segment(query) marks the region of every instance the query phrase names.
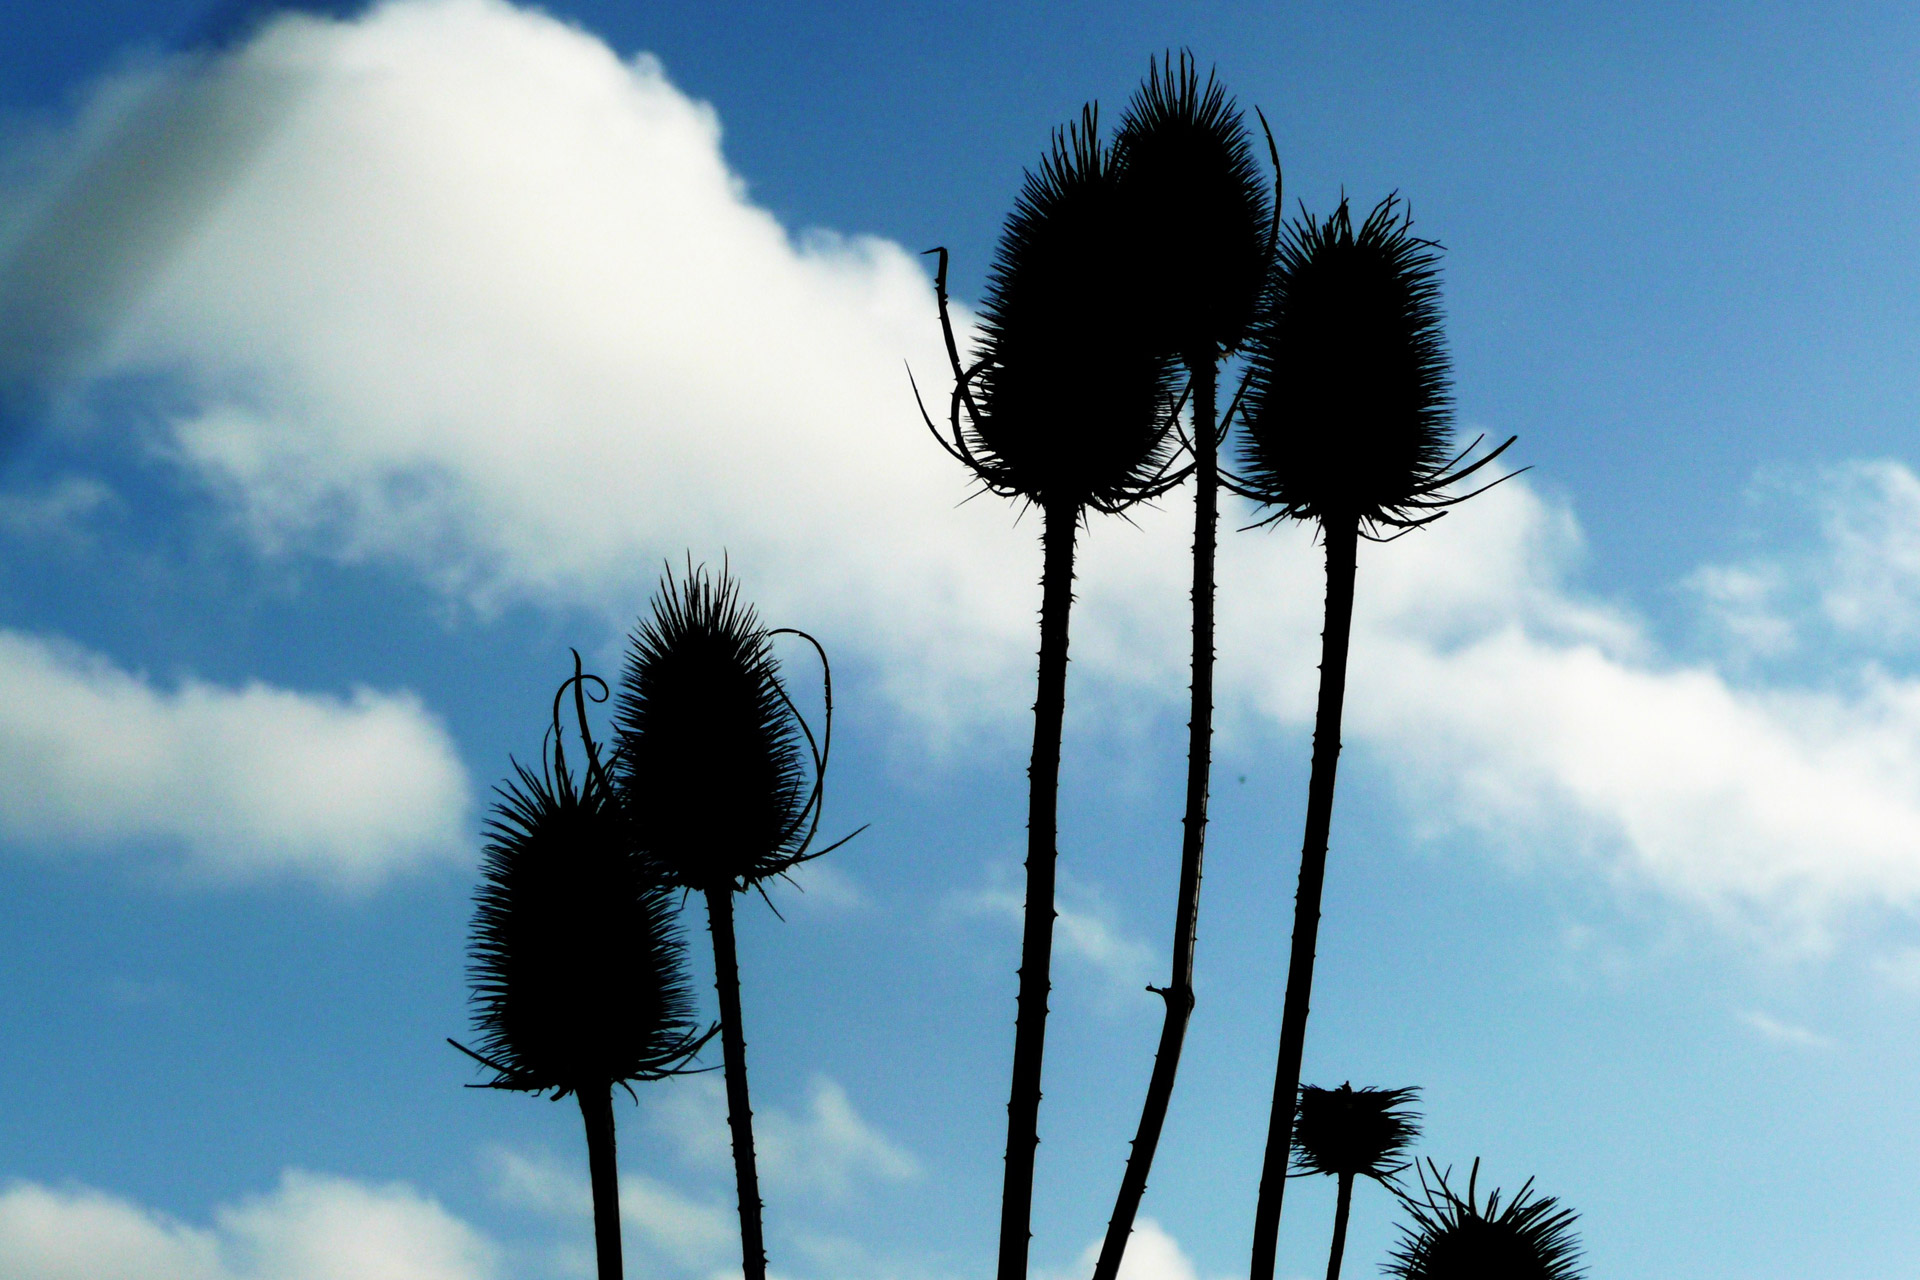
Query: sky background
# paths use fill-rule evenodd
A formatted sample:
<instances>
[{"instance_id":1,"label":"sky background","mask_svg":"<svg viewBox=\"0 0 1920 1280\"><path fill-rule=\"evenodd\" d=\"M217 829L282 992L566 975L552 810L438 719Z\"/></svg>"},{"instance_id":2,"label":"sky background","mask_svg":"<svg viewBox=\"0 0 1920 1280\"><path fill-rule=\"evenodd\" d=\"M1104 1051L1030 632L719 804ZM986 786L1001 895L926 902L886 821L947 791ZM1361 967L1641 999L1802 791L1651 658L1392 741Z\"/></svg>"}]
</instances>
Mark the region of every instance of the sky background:
<instances>
[{"instance_id":1,"label":"sky background","mask_svg":"<svg viewBox=\"0 0 1920 1280\"><path fill-rule=\"evenodd\" d=\"M450 1280L589 1275L591 1231L577 1109L466 1089L464 939L488 791L538 741L571 645L609 676L665 561L727 559L769 621L815 632L835 658L837 730L826 828L869 831L740 914L744 998L774 1273L783 1280L982 1280L993 1260L1013 1016L1039 524L986 497L923 435L903 368L944 386L925 247L951 248L955 298L972 304L1023 169L1088 98L1114 118L1158 51L1187 46L1274 125L1290 212L1401 193L1445 252L1445 301L1461 431L1506 438L1527 473L1417 536L1362 550L1349 709L1305 1078L1423 1089L1422 1156L1574 1207L1594 1277L1910 1277L1920 1263L1920 679L1919 20L1908 6L1367 5L663 6L404 0L373 7L11 0L0 65L0 1081L0 1271L24 1277ZM1039 1280L1089 1275L1152 1059L1171 929L1184 772L1188 499L1087 534L1075 621L1061 816L1061 891L1032 1254ZM1277 1037L1317 660L1322 566L1304 530L1223 534L1219 728L1193 1027L1127 1280L1216 1280L1244 1273ZM650 1086L618 1110L629 1274L683 1280L739 1274L722 1099L708 1075ZM1302 1180L1287 1194L1281 1276L1322 1274L1332 1188ZM1389 1196L1359 1189L1347 1273L1374 1274L1396 1234ZM703 928L687 921L707 1003Z\"/></svg>"}]
</instances>

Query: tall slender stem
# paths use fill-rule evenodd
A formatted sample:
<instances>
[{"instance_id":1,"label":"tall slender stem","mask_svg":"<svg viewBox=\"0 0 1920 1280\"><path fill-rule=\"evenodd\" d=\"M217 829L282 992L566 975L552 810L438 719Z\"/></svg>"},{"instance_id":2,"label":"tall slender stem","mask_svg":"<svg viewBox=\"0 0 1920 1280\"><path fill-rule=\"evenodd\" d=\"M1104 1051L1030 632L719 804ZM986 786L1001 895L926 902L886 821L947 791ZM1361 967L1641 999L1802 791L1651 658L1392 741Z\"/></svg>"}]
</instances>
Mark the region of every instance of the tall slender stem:
<instances>
[{"instance_id":1,"label":"tall slender stem","mask_svg":"<svg viewBox=\"0 0 1920 1280\"><path fill-rule=\"evenodd\" d=\"M1258 1192L1250 1280L1270 1280L1273 1276L1310 997L1340 742L1345 680L1350 636L1358 534L1357 520L1329 518L1321 521L1327 559L1327 586L1318 700L1294 927L1285 995L1275 1084L1262 1174Z\"/></svg>"},{"instance_id":2,"label":"tall slender stem","mask_svg":"<svg viewBox=\"0 0 1920 1280\"><path fill-rule=\"evenodd\" d=\"M1188 769L1171 978L1166 989L1156 989L1166 1004L1163 1026L1138 1127L1094 1274L1094 1280L1115 1280L1144 1192L1170 1103L1189 1019L1195 1002L1192 980L1209 791L1213 697L1215 570L1218 494L1217 450L1220 431L1215 422L1216 372L1209 353L1206 358L1189 362L1193 385L1196 502L1192 594L1192 665Z\"/></svg>"},{"instance_id":3,"label":"tall slender stem","mask_svg":"<svg viewBox=\"0 0 1920 1280\"><path fill-rule=\"evenodd\" d=\"M622 1280L623 1267L621 1247L614 1117L611 1104L611 1084L584 1086L576 1090L586 1132L599 1280Z\"/></svg>"},{"instance_id":4,"label":"tall slender stem","mask_svg":"<svg viewBox=\"0 0 1920 1280\"><path fill-rule=\"evenodd\" d=\"M1338 1280L1342 1262L1347 1232L1354 1175L1349 1172L1338 1175L1338 1186L1336 1212L1327 1276L1327 1280Z\"/></svg>"},{"instance_id":5,"label":"tall slender stem","mask_svg":"<svg viewBox=\"0 0 1920 1280\"><path fill-rule=\"evenodd\" d=\"M757 1176L739 994L739 975L733 923L732 886L718 885L705 890L715 959L715 980L720 1013L728 1118L735 1166L745 1280L766 1280L766 1263L761 1220L762 1207Z\"/></svg>"},{"instance_id":6,"label":"tall slender stem","mask_svg":"<svg viewBox=\"0 0 1920 1280\"><path fill-rule=\"evenodd\" d=\"M1044 509L1041 632L1033 746L1029 774L1030 791L1026 892L1006 1154L997 1280L1026 1280L1032 1200L1054 917L1057 803L1068 655L1068 632L1078 507L1055 502Z\"/></svg>"}]
</instances>

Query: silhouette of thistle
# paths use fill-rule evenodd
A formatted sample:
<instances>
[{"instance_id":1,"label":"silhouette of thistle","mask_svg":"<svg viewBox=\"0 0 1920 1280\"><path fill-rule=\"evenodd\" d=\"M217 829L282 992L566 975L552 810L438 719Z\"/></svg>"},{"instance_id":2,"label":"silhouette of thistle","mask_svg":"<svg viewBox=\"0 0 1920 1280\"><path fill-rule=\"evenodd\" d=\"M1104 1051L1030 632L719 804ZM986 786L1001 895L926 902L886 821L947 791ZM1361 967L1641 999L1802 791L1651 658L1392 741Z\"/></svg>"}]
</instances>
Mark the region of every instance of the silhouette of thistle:
<instances>
[{"instance_id":1,"label":"silhouette of thistle","mask_svg":"<svg viewBox=\"0 0 1920 1280\"><path fill-rule=\"evenodd\" d=\"M1336 1213L1327 1278L1338 1280L1344 1251L1354 1179L1364 1175L1385 1184L1408 1165L1399 1158L1419 1133L1419 1117L1407 1105L1417 1097L1418 1089L1356 1089L1346 1082L1336 1090L1304 1085L1300 1090L1294 1126L1294 1161L1298 1173L1335 1176L1338 1184Z\"/></svg>"},{"instance_id":2,"label":"silhouette of thistle","mask_svg":"<svg viewBox=\"0 0 1920 1280\"><path fill-rule=\"evenodd\" d=\"M1290 226L1278 249L1270 294L1252 340L1238 491L1276 510L1262 524L1288 519L1316 521L1326 550L1328 586L1304 840L1269 1132L1258 1197L1250 1274L1253 1280L1272 1280L1309 1001L1339 750L1358 539L1385 541L1441 517L1449 507L1474 495L1447 492L1507 449L1512 439L1469 465L1451 448L1447 358L1442 339L1436 243L1411 235L1409 218L1391 195L1377 205L1356 234L1345 200L1324 223L1309 216Z\"/></svg>"},{"instance_id":3,"label":"silhouette of thistle","mask_svg":"<svg viewBox=\"0 0 1920 1280\"><path fill-rule=\"evenodd\" d=\"M483 1087L577 1097L586 1131L600 1279L618 1280L622 1273L611 1087L676 1074L713 1033L698 1033L672 894L634 850L585 717L588 685L606 689L597 677L582 673L577 652L574 676L559 687L540 773L514 762L517 778L502 785L490 818L469 948L469 967L478 1049L449 1041L496 1073ZM561 703L572 690L585 768L577 775L567 761L561 728Z\"/></svg>"},{"instance_id":4,"label":"silhouette of thistle","mask_svg":"<svg viewBox=\"0 0 1920 1280\"><path fill-rule=\"evenodd\" d=\"M1499 1189L1492 1191L1483 1205L1477 1202L1475 1186L1479 1161L1475 1159L1464 1197L1448 1186L1447 1176L1428 1160L1433 1182L1420 1172L1422 1197L1400 1194L1412 1222L1401 1226L1402 1238L1382 1270L1402 1280L1577 1280L1584 1273L1579 1265L1581 1249L1572 1229L1578 1214L1560 1206L1554 1197L1532 1197L1530 1178L1503 1209Z\"/></svg>"},{"instance_id":5,"label":"silhouette of thistle","mask_svg":"<svg viewBox=\"0 0 1920 1280\"><path fill-rule=\"evenodd\" d=\"M1203 87L1190 53L1150 64L1149 73L1127 108L1114 145L1121 201L1140 255L1138 280L1154 347L1185 365L1194 426L1190 446L1196 485L1192 591L1192 664L1188 770L1171 976L1165 988L1153 988L1165 1001L1163 1026L1139 1122L1094 1274L1095 1280L1115 1280L1140 1206L1168 1109L1194 1000L1192 980L1210 777L1219 445L1223 425L1216 420L1217 361L1239 348L1254 317L1273 253L1275 200L1270 200L1241 112L1211 72Z\"/></svg>"},{"instance_id":6,"label":"silhouette of thistle","mask_svg":"<svg viewBox=\"0 0 1920 1280\"><path fill-rule=\"evenodd\" d=\"M921 410L929 431L988 491L1040 507L1043 519L1042 608L1028 824L1027 876L997 1280L1026 1280L1054 910L1057 798L1076 532L1086 511L1116 512L1178 484L1184 473L1171 474L1172 360L1156 348L1131 264L1135 251L1111 153L1100 144L1096 107L1086 106L1078 123L1057 131L1038 168L1027 172L1018 202L1004 227L990 274L978 351L963 365L951 324L946 289L947 253L937 248L936 294L954 382L946 434Z\"/></svg>"},{"instance_id":7,"label":"silhouette of thistle","mask_svg":"<svg viewBox=\"0 0 1920 1280\"><path fill-rule=\"evenodd\" d=\"M669 571L631 638L627 663L615 704L616 748L613 771L633 838L670 884L705 896L712 942L746 1280L765 1280L766 1262L752 1130L733 917L733 893L763 888L764 881L844 843L809 852L820 818L831 733L831 673L827 673L824 730L817 740L786 692L772 648L773 636L792 633L813 645L826 671L825 651L803 631L765 629L723 566L716 579L692 565L680 582Z\"/></svg>"}]
</instances>

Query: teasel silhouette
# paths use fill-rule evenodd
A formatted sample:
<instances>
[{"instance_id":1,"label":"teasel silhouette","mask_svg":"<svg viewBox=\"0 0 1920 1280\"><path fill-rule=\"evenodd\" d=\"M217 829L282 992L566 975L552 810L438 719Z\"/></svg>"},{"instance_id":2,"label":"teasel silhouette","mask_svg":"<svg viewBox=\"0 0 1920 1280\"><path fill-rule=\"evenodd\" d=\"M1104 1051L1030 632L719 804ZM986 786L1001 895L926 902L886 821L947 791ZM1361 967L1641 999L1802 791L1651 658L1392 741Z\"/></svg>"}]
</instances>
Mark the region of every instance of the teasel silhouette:
<instances>
[{"instance_id":1,"label":"teasel silhouette","mask_svg":"<svg viewBox=\"0 0 1920 1280\"><path fill-rule=\"evenodd\" d=\"M1027 876L998 1259L998 1280L1026 1280L1053 928L1058 790L1076 534L1088 511L1115 513L1171 489L1187 472L1174 469L1169 427L1178 410L1173 391L1174 361L1158 347L1133 265L1136 258L1111 152L1100 143L1096 105L1088 104L1079 121L1055 132L1049 151L1025 177L1021 194L1002 231L989 277L978 348L964 365L954 335L946 288L948 253L937 248L936 296L954 382L944 434L920 406L929 431L990 492L1041 509L1043 568L1035 725L1029 777Z\"/></svg>"},{"instance_id":2,"label":"teasel silhouette","mask_svg":"<svg viewBox=\"0 0 1920 1280\"><path fill-rule=\"evenodd\" d=\"M516 778L500 786L489 823L468 953L478 1048L449 1042L496 1073L483 1087L576 1097L586 1128L599 1280L619 1280L622 1274L612 1088L679 1074L715 1031L697 1031L674 895L633 848L604 763L588 728L586 702L606 700L606 684L583 671L576 651L574 675L557 691L540 773L514 762ZM577 774L566 757L560 707L571 690L584 762Z\"/></svg>"},{"instance_id":3,"label":"teasel silhouette","mask_svg":"<svg viewBox=\"0 0 1920 1280\"><path fill-rule=\"evenodd\" d=\"M1270 132L1266 144L1273 165L1272 194L1258 164L1243 114L1211 71L1203 85L1190 53L1155 61L1125 112L1114 145L1121 201L1141 254L1138 276L1154 344L1185 366L1192 424L1189 447L1196 490L1191 602L1191 668L1188 766L1170 977L1165 987L1149 987L1164 1000L1163 1025L1138 1125L1094 1273L1095 1280L1115 1280L1141 1203L1166 1117L1194 1002L1193 973L1210 780L1219 445L1227 418L1215 416L1218 363L1239 349L1255 317L1276 242L1280 170Z\"/></svg>"},{"instance_id":4,"label":"teasel silhouette","mask_svg":"<svg viewBox=\"0 0 1920 1280\"><path fill-rule=\"evenodd\" d=\"M1420 1170L1421 1197L1400 1193L1411 1222L1401 1226L1402 1237L1382 1271L1403 1280L1579 1280L1581 1249L1573 1229L1578 1215L1549 1196L1534 1197L1530 1178L1503 1208L1499 1189L1490 1193L1483 1205L1477 1201L1476 1186L1479 1159L1475 1159L1464 1197L1448 1185L1448 1175L1428 1160L1433 1182Z\"/></svg>"},{"instance_id":5,"label":"teasel silhouette","mask_svg":"<svg viewBox=\"0 0 1920 1280\"><path fill-rule=\"evenodd\" d=\"M1349 1082L1333 1090L1304 1085L1300 1090L1294 1125L1294 1162L1296 1173L1332 1176L1337 1179L1336 1213L1326 1280L1338 1280L1345 1246L1354 1181L1358 1177L1370 1177L1392 1188L1392 1179L1409 1165L1399 1158L1420 1132L1419 1117L1408 1105L1418 1096L1418 1089L1353 1088Z\"/></svg>"},{"instance_id":6,"label":"teasel silhouette","mask_svg":"<svg viewBox=\"0 0 1920 1280\"><path fill-rule=\"evenodd\" d=\"M1484 490L1450 493L1451 487L1479 472L1513 443L1512 438L1472 462L1464 461L1480 441L1455 452L1450 443L1451 398L1439 300L1438 244L1412 235L1410 213L1390 194L1355 231L1345 199L1324 222L1308 214L1289 226L1278 247L1270 293L1249 345L1249 389L1240 415L1245 428L1234 490L1274 510L1260 525L1287 519L1316 522L1326 553L1327 585L1319 684L1303 845L1269 1130L1257 1201L1250 1273L1252 1280L1272 1280L1310 996L1340 742L1358 540L1388 541L1443 517L1448 509Z\"/></svg>"},{"instance_id":7,"label":"teasel silhouette","mask_svg":"<svg viewBox=\"0 0 1920 1280\"><path fill-rule=\"evenodd\" d=\"M832 693L826 654L814 637L791 628L764 628L724 566L715 578L691 563L677 582L670 568L633 635L615 705L614 775L633 838L670 885L703 895L708 910L746 1280L766 1280L766 1259L750 1106L733 909L733 894L764 889L765 881L842 845L858 831L820 850L811 849L820 822L831 739ZM773 649L773 638L791 634L812 646L822 663L825 712L818 738L787 693Z\"/></svg>"}]
</instances>

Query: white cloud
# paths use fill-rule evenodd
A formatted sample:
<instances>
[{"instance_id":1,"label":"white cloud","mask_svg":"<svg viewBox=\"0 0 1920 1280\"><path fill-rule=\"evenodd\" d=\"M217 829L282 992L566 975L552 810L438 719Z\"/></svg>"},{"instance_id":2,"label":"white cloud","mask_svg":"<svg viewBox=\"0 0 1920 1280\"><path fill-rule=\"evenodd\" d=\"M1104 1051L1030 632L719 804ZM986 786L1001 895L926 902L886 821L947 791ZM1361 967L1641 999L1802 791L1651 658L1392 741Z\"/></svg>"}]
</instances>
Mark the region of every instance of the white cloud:
<instances>
[{"instance_id":1,"label":"white cloud","mask_svg":"<svg viewBox=\"0 0 1920 1280\"><path fill-rule=\"evenodd\" d=\"M920 1176L919 1160L856 1112L842 1085L824 1076L814 1076L802 1115L755 1101L754 1132L758 1169L763 1183L786 1190L837 1199L848 1195L860 1180L901 1181ZM720 1081L706 1077L691 1077L649 1091L645 1104L653 1124L675 1144L682 1158L692 1164L711 1168L730 1167L731 1153L724 1089Z\"/></svg>"},{"instance_id":2,"label":"white cloud","mask_svg":"<svg viewBox=\"0 0 1920 1280\"><path fill-rule=\"evenodd\" d=\"M371 1186L345 1179L288 1171L275 1192L216 1210L212 1228L193 1227L99 1191L15 1182L0 1193L0 1270L14 1280L487 1280L497 1274L495 1247L476 1231L406 1185Z\"/></svg>"},{"instance_id":3,"label":"white cloud","mask_svg":"<svg viewBox=\"0 0 1920 1280\"><path fill-rule=\"evenodd\" d=\"M412 696L358 689L345 699L290 692L255 682L234 690L188 679L169 691L77 648L0 630L0 835L25 844L67 848L149 840L179 848L197 872L228 880L298 872L349 889L366 888L393 874L457 854L463 843L469 786L447 733Z\"/></svg>"},{"instance_id":4,"label":"white cloud","mask_svg":"<svg viewBox=\"0 0 1920 1280\"><path fill-rule=\"evenodd\" d=\"M262 547L401 561L466 598L552 600L630 614L663 556L730 557L770 618L805 625L873 670L897 705L933 731L1017 724L1031 697L1036 528L989 499L956 509L966 479L922 434L904 384L904 360L938 393L942 364L925 269L909 250L877 239L787 233L725 165L715 112L678 92L650 58L623 63L589 34L497 0L400 0L350 23L284 16L232 54L174 71L141 133L99 126L134 89L109 84L73 136L102 154L89 172L116 172L113 151L167 137L131 183L62 187L93 243L147 246L116 322L81 364L92 380L163 373L177 395L165 447L224 498ZM1861 904L1912 911L1920 893L1920 684L1870 670L1806 687L1737 681L1738 662L1672 662L1637 617L1586 599L1572 586L1581 542L1571 511L1516 480L1420 535L1362 553L1348 739L1375 748L1423 798L1427 822L1532 851L1596 853L1633 880L1794 937L1817 938L1836 913ZM1125 524L1100 520L1086 539L1073 645L1077 716L1142 702L1174 715L1185 684L1186 498ZM1765 574L1704 571L1696 586L1747 629L1743 648L1787 652L1810 610L1835 629L1902 637L1920 628L1920 481L1894 463L1867 463L1820 527L1830 575L1812 601L1779 599ZM1304 532L1227 535L1220 570L1222 727L1229 736L1255 715L1297 727L1311 715L1323 579Z\"/></svg>"}]
</instances>

